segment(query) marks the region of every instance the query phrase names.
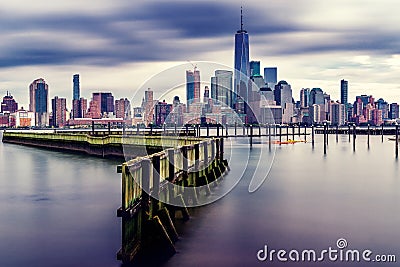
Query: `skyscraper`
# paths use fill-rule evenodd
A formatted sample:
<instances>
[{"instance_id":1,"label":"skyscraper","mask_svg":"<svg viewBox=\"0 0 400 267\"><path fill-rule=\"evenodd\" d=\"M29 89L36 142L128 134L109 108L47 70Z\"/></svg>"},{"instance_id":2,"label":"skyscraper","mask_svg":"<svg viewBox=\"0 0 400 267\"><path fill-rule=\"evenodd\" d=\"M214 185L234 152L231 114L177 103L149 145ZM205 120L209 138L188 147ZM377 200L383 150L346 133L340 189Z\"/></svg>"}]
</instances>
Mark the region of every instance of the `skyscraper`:
<instances>
[{"instance_id":1,"label":"skyscraper","mask_svg":"<svg viewBox=\"0 0 400 267\"><path fill-rule=\"evenodd\" d=\"M57 96L53 99L52 100L52 126L57 127L63 127L66 123L66 99L64 98L60 98Z\"/></svg>"},{"instance_id":2,"label":"skyscraper","mask_svg":"<svg viewBox=\"0 0 400 267\"><path fill-rule=\"evenodd\" d=\"M233 96L232 91L232 81L233 73L232 71L224 70L216 70L215 73L215 77L211 77L211 96L214 101L221 103L229 107L233 108L233 104L232 99Z\"/></svg>"},{"instance_id":3,"label":"skyscraper","mask_svg":"<svg viewBox=\"0 0 400 267\"><path fill-rule=\"evenodd\" d=\"M301 108L305 108L309 106L310 89L308 88L303 88L302 90L301 88L300 95L300 106Z\"/></svg>"},{"instance_id":4,"label":"skyscraper","mask_svg":"<svg viewBox=\"0 0 400 267\"><path fill-rule=\"evenodd\" d=\"M196 69L196 66L193 71L190 70L186 71L186 90L187 104L188 110L190 105L190 104L200 102L200 71Z\"/></svg>"},{"instance_id":5,"label":"skyscraper","mask_svg":"<svg viewBox=\"0 0 400 267\"><path fill-rule=\"evenodd\" d=\"M79 100L80 98L80 89L79 74L74 74L73 77L73 100Z\"/></svg>"},{"instance_id":6,"label":"skyscraper","mask_svg":"<svg viewBox=\"0 0 400 267\"><path fill-rule=\"evenodd\" d=\"M34 112L35 114L35 118L36 126L43 127L49 125L48 108L48 86L43 78L40 78L35 80L30 84L29 88L30 98L29 111Z\"/></svg>"},{"instance_id":7,"label":"skyscraper","mask_svg":"<svg viewBox=\"0 0 400 267\"><path fill-rule=\"evenodd\" d=\"M277 68L275 67L268 67L264 68L264 80L266 85L270 88L274 88L274 87L277 83Z\"/></svg>"},{"instance_id":8,"label":"skyscraper","mask_svg":"<svg viewBox=\"0 0 400 267\"><path fill-rule=\"evenodd\" d=\"M390 105L389 118L391 119L395 119L399 118L399 105L396 103L391 103Z\"/></svg>"},{"instance_id":9,"label":"skyscraper","mask_svg":"<svg viewBox=\"0 0 400 267\"><path fill-rule=\"evenodd\" d=\"M4 112L14 113L17 109L18 111L18 104L15 100L11 94L10 95L8 91L7 92L6 96L3 97L3 100L1 104L1 110L2 114Z\"/></svg>"},{"instance_id":10,"label":"skyscraper","mask_svg":"<svg viewBox=\"0 0 400 267\"><path fill-rule=\"evenodd\" d=\"M115 100L115 112L116 118L131 119L131 112L130 101L126 98L122 98L118 100Z\"/></svg>"},{"instance_id":11,"label":"skyscraper","mask_svg":"<svg viewBox=\"0 0 400 267\"><path fill-rule=\"evenodd\" d=\"M348 81L347 81L343 79L341 81L341 103L343 104L347 104L348 102Z\"/></svg>"},{"instance_id":12,"label":"skyscraper","mask_svg":"<svg viewBox=\"0 0 400 267\"><path fill-rule=\"evenodd\" d=\"M253 77L261 76L260 71L260 61L250 61L250 76Z\"/></svg>"},{"instance_id":13,"label":"skyscraper","mask_svg":"<svg viewBox=\"0 0 400 267\"><path fill-rule=\"evenodd\" d=\"M241 28L236 32L235 36L234 67L235 71L234 78L234 97L233 102L236 103L237 96L240 96L244 100L245 104L248 100L248 82L250 75L249 50L249 37L247 31L243 29L243 15L241 9Z\"/></svg>"}]
</instances>

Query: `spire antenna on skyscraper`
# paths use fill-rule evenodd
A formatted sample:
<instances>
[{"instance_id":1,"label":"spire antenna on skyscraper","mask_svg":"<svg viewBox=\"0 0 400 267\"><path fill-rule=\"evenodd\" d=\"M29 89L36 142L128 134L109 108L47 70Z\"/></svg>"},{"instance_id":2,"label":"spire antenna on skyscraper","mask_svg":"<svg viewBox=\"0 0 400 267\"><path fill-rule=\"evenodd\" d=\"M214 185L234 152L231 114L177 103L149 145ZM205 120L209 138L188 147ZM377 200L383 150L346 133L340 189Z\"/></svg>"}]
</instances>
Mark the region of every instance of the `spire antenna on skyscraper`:
<instances>
[{"instance_id":1,"label":"spire antenna on skyscraper","mask_svg":"<svg viewBox=\"0 0 400 267\"><path fill-rule=\"evenodd\" d=\"M243 31L243 9L241 5L241 31Z\"/></svg>"}]
</instances>

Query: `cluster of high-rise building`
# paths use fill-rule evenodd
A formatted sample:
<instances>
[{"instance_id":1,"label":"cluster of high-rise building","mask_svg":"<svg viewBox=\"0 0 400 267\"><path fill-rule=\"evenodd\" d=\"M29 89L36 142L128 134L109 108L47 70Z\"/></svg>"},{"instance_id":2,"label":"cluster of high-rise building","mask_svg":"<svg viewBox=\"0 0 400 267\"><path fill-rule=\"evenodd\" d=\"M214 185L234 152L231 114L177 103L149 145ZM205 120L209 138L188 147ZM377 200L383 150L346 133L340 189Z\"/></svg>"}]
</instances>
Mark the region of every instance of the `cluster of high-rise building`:
<instances>
[{"instance_id":1,"label":"cluster of high-rise building","mask_svg":"<svg viewBox=\"0 0 400 267\"><path fill-rule=\"evenodd\" d=\"M348 95L349 85L347 80L340 80L340 101L335 101L325 92L320 88L304 88L300 90L299 102L294 100L291 85L284 80L278 81L278 67L265 67L262 75L260 61L250 61L249 34L243 27L243 14L241 20L240 29L235 33L234 50L234 70L216 69L210 80L210 88L206 85L201 96L201 86L200 71L195 64L194 69L186 71L186 103L182 103L178 95L174 97L172 104L162 101L156 100L151 89L146 90L141 105L132 109L128 98L115 99L111 92L93 92L90 101L80 95L80 74L73 75L72 96L72 109L68 111L66 98L54 96L49 107L49 86L43 78L36 79L29 86L29 106L28 110L19 107L12 95L8 91L1 104L0 127L56 127L89 125L94 121L105 124L109 122L115 124L138 125L175 125L212 123L216 124L253 123L270 123L282 124L299 123L311 125L327 122L333 125L343 125L349 123L378 125L399 118L399 106L396 102L389 104L381 98L376 101L371 95L365 95L357 96L354 103L349 103Z\"/></svg>"},{"instance_id":2,"label":"cluster of high-rise building","mask_svg":"<svg viewBox=\"0 0 400 267\"><path fill-rule=\"evenodd\" d=\"M17 103L11 94L7 93L1 104L0 123L0 127L54 127L77 126L89 125L94 119L98 123L108 124L108 122L115 124L132 124L130 101L126 98L114 100L112 93L108 92L94 92L88 107L88 100L80 96L80 88L79 73L73 76L73 87L72 110L68 111L66 98L56 96L49 101L49 86L43 78L35 79L29 86L29 107L26 111L22 106L19 110Z\"/></svg>"}]
</instances>

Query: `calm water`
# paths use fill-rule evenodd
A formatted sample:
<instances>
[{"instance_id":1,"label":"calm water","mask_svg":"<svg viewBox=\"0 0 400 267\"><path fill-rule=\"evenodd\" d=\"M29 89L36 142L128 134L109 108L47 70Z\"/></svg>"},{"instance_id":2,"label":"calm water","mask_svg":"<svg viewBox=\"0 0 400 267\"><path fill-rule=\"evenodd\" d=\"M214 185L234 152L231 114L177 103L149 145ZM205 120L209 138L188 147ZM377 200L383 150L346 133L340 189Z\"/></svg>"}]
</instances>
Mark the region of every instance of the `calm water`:
<instances>
[{"instance_id":1,"label":"calm water","mask_svg":"<svg viewBox=\"0 0 400 267\"><path fill-rule=\"evenodd\" d=\"M368 150L365 136L357 136L357 147L355 153L346 136L340 136L338 144L331 135L327 157L323 155L321 136L316 136L317 141L313 150L310 144L283 145L277 148L271 171L265 183L254 193L249 193L248 188L254 168L248 168L238 185L221 200L192 212L192 219L183 225L180 240L176 244L178 252L164 266L360 266L395 266L399 264L358 264L325 262L316 264L257 262L256 252L266 244L272 249L311 249L320 250L335 247L337 238L345 238L350 249L370 249L376 254L395 254L400 261L400 186L399 163L394 156L394 143L386 141L382 144L379 137L373 136ZM0 144L0 266L119 266L114 254L120 248L120 219L116 218L116 209L120 204L120 180L115 168L116 162L12 145ZM255 167L261 154L259 167L262 173L267 174L272 156L265 145L256 144L250 153L244 141L233 141L231 153L227 149L227 156L231 156L231 171L216 193L229 187L246 166Z\"/></svg>"}]
</instances>

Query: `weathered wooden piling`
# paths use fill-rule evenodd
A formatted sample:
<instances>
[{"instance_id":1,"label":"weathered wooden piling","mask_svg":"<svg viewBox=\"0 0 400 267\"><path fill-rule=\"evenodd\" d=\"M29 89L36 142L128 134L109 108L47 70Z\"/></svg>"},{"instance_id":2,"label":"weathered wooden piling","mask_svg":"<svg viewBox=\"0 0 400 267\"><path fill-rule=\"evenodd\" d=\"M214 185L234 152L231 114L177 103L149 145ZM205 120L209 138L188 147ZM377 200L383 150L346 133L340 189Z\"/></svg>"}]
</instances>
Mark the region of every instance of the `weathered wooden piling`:
<instances>
[{"instance_id":1,"label":"weathered wooden piling","mask_svg":"<svg viewBox=\"0 0 400 267\"><path fill-rule=\"evenodd\" d=\"M252 148L253 144L253 125L250 125L250 148Z\"/></svg>"},{"instance_id":2,"label":"weathered wooden piling","mask_svg":"<svg viewBox=\"0 0 400 267\"><path fill-rule=\"evenodd\" d=\"M290 140L289 139L289 125L286 125L286 141Z\"/></svg>"},{"instance_id":3,"label":"weathered wooden piling","mask_svg":"<svg viewBox=\"0 0 400 267\"><path fill-rule=\"evenodd\" d=\"M324 151L324 155L326 155L327 151L326 149L327 145L327 126L325 122L324 124L323 139Z\"/></svg>"},{"instance_id":4,"label":"weathered wooden piling","mask_svg":"<svg viewBox=\"0 0 400 267\"><path fill-rule=\"evenodd\" d=\"M353 151L357 150L356 149L356 125L353 125Z\"/></svg>"},{"instance_id":5,"label":"weathered wooden piling","mask_svg":"<svg viewBox=\"0 0 400 267\"><path fill-rule=\"evenodd\" d=\"M350 127L352 126L348 125L348 140L350 144L351 138L351 134Z\"/></svg>"},{"instance_id":6,"label":"weathered wooden piling","mask_svg":"<svg viewBox=\"0 0 400 267\"><path fill-rule=\"evenodd\" d=\"M268 125L268 138L269 150L271 150L272 143L271 145L272 142L271 141L271 125Z\"/></svg>"},{"instance_id":7,"label":"weathered wooden piling","mask_svg":"<svg viewBox=\"0 0 400 267\"><path fill-rule=\"evenodd\" d=\"M338 143L338 125L336 125L336 143Z\"/></svg>"},{"instance_id":8,"label":"weathered wooden piling","mask_svg":"<svg viewBox=\"0 0 400 267\"><path fill-rule=\"evenodd\" d=\"M313 124L311 128L312 140L312 145L314 148L315 139L314 126Z\"/></svg>"},{"instance_id":9,"label":"weathered wooden piling","mask_svg":"<svg viewBox=\"0 0 400 267\"><path fill-rule=\"evenodd\" d=\"M235 122L234 125L234 135L236 138L237 134L237 122Z\"/></svg>"},{"instance_id":10,"label":"weathered wooden piling","mask_svg":"<svg viewBox=\"0 0 400 267\"><path fill-rule=\"evenodd\" d=\"M398 158L399 144L399 139L398 124L396 124L395 133L395 153L396 159Z\"/></svg>"},{"instance_id":11,"label":"weathered wooden piling","mask_svg":"<svg viewBox=\"0 0 400 267\"><path fill-rule=\"evenodd\" d=\"M295 138L295 127L296 126L292 125L292 140L296 139Z\"/></svg>"}]
</instances>

